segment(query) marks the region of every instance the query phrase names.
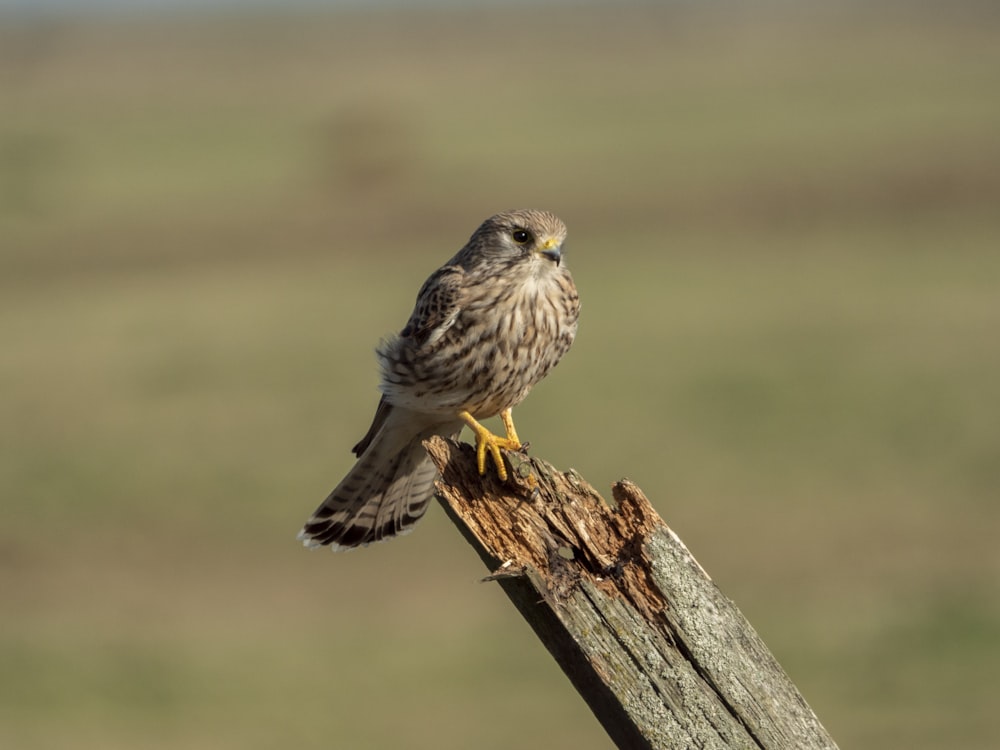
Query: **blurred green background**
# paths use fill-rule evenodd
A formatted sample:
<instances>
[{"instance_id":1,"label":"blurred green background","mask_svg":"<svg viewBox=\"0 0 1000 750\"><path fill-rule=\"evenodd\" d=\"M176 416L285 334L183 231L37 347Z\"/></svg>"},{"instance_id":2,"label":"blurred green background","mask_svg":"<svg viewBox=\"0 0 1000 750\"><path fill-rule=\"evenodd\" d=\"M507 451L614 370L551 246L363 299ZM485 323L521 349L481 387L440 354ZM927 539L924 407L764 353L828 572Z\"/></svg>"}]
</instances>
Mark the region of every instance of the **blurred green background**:
<instances>
[{"instance_id":1,"label":"blurred green background","mask_svg":"<svg viewBox=\"0 0 1000 750\"><path fill-rule=\"evenodd\" d=\"M518 427L537 455L580 472L604 493L622 475L635 479L723 590L738 603L843 748L994 748L1000 740L1000 177L1000 14L987 4L919 4L594 5L426 9L5 16L0 24L0 480L0 746L7 748L608 748L608 738L495 584L477 583L486 571L436 504L410 537L345 555L305 552L293 538L302 521L346 471L377 401L374 343L404 323L419 285L491 213L509 207L548 207L570 226L569 259L585 305L575 349L517 411Z\"/></svg>"}]
</instances>

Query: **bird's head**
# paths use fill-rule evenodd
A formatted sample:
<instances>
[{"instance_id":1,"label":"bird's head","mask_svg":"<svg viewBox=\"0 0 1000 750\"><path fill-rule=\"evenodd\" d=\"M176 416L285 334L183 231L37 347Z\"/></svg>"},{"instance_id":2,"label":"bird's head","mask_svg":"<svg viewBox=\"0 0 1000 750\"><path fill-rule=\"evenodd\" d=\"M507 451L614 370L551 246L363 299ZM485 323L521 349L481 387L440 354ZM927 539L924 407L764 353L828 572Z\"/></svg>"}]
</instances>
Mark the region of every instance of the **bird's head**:
<instances>
[{"instance_id":1,"label":"bird's head","mask_svg":"<svg viewBox=\"0 0 1000 750\"><path fill-rule=\"evenodd\" d=\"M562 263L563 245L568 231L562 221L551 212L536 210L510 210L495 215L485 221L474 234L469 244L477 246L480 253L494 261L514 262L532 261L555 269Z\"/></svg>"}]
</instances>

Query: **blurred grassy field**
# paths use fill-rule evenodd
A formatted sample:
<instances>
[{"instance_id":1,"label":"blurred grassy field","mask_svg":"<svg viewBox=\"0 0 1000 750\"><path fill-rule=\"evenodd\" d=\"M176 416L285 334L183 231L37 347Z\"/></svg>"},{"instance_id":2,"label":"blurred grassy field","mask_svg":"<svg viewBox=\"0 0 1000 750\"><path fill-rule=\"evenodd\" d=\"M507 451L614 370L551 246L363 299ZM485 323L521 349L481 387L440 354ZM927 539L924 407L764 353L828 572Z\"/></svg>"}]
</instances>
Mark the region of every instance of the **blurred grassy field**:
<instances>
[{"instance_id":1,"label":"blurred grassy field","mask_svg":"<svg viewBox=\"0 0 1000 750\"><path fill-rule=\"evenodd\" d=\"M344 556L304 552L293 539L301 522L345 471L376 402L373 344L405 321L420 283L491 212L516 205L552 208L570 225L569 257L585 306L576 348L518 411L518 427L538 455L579 471L603 491L624 474L637 481L727 594L743 609L843 748L996 748L1000 613L1000 16L982 6L943 3L907 11L903 5L733 9L558 9L38 20L0 23L0 481L4 511L0 534L0 747L37 748L608 748L607 737L495 585L477 584L481 565L436 506L411 537Z\"/></svg>"}]
</instances>

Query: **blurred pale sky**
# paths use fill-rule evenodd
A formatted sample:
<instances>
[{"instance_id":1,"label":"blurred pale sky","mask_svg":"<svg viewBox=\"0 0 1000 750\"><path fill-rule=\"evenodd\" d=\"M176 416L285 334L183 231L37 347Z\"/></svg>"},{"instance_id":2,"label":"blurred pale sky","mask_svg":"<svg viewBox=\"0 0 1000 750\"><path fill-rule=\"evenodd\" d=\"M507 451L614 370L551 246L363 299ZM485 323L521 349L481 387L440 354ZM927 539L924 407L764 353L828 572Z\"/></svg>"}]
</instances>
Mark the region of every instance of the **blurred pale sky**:
<instances>
[{"instance_id":1,"label":"blurred pale sky","mask_svg":"<svg viewBox=\"0 0 1000 750\"><path fill-rule=\"evenodd\" d=\"M381 7L386 8L396 7L494 5L528 4L531 0L292 0L283 2L279 0L0 0L0 12L7 12L96 11L169 11L183 9L223 8L230 9L291 8ZM546 0L550 4L594 4L581 0Z\"/></svg>"}]
</instances>

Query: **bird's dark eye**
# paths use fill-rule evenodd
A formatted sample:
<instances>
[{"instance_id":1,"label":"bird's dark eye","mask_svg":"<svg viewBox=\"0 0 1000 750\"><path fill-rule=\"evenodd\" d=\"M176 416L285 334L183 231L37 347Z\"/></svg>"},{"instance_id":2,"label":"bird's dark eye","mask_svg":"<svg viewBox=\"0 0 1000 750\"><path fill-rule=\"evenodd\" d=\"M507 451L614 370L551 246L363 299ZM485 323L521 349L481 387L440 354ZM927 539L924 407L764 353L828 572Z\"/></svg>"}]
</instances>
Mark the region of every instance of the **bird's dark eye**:
<instances>
[{"instance_id":1,"label":"bird's dark eye","mask_svg":"<svg viewBox=\"0 0 1000 750\"><path fill-rule=\"evenodd\" d=\"M511 236L516 243L521 244L525 244L531 241L532 237L531 233L522 229L518 229L513 231Z\"/></svg>"}]
</instances>

